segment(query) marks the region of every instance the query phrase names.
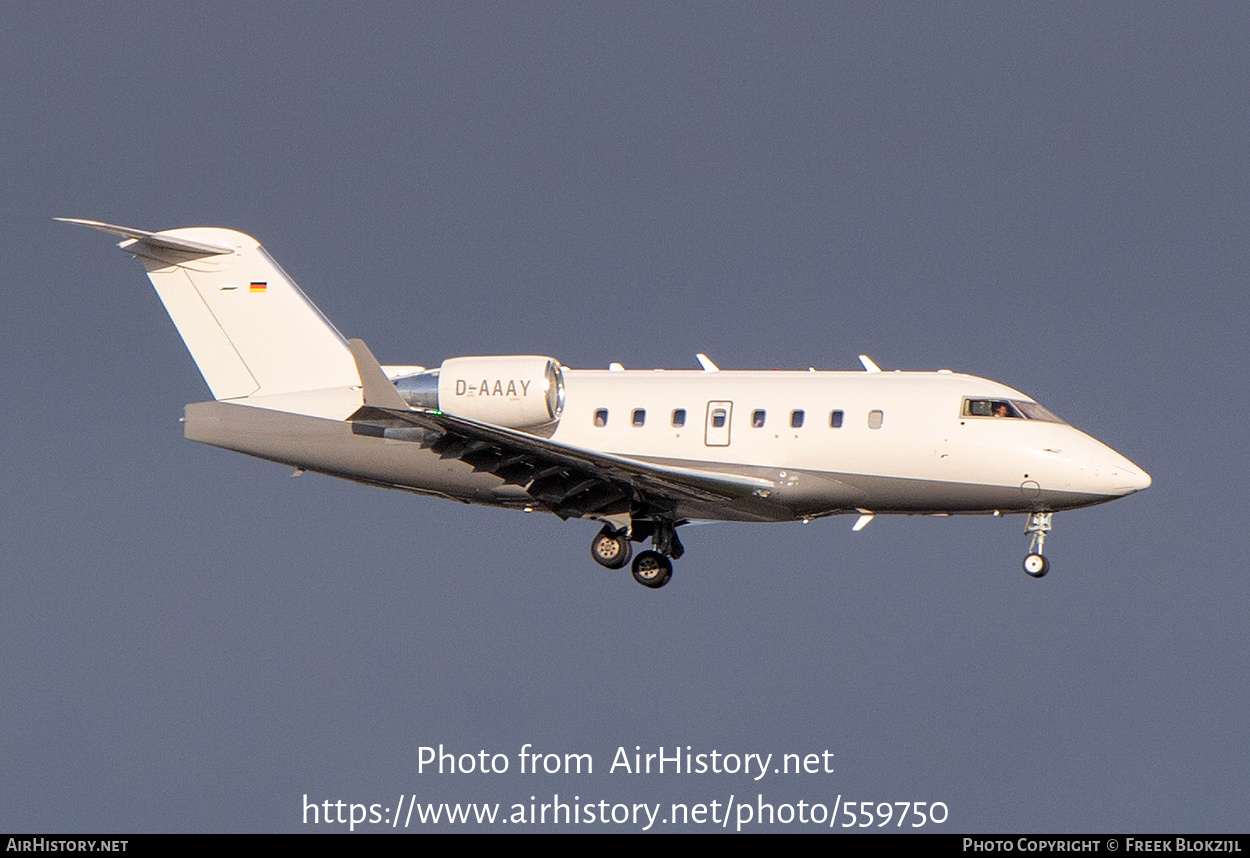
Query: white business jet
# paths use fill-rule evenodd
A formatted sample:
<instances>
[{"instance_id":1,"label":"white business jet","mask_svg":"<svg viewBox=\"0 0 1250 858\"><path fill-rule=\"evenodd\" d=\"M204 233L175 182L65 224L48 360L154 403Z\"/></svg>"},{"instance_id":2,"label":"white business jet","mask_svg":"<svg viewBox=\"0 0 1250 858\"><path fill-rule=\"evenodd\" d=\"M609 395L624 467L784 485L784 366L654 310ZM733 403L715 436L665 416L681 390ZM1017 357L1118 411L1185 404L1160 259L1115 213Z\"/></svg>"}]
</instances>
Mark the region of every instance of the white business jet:
<instances>
[{"instance_id":1,"label":"white business jet","mask_svg":"<svg viewBox=\"0 0 1250 858\"><path fill-rule=\"evenodd\" d=\"M1014 389L986 379L953 372L884 372L863 355L864 372L721 371L703 354L700 370L573 370L544 355L453 357L437 367L381 366L361 340L345 340L253 237L222 228L190 228L151 232L81 219L61 219L124 237L119 246L140 261L216 400L186 405L183 430L190 439L292 466L373 485L466 502L593 520L603 525L591 543L592 559L613 570L632 562L633 578L648 588L664 587L683 549L676 528L694 521L805 521L837 514L855 514L857 532L877 515L1024 514L1030 543L1023 569L1036 578L1048 573L1044 547L1054 512L1102 503L1140 491L1152 484L1147 472ZM650 539L652 548L633 555L632 543Z\"/></svg>"}]
</instances>

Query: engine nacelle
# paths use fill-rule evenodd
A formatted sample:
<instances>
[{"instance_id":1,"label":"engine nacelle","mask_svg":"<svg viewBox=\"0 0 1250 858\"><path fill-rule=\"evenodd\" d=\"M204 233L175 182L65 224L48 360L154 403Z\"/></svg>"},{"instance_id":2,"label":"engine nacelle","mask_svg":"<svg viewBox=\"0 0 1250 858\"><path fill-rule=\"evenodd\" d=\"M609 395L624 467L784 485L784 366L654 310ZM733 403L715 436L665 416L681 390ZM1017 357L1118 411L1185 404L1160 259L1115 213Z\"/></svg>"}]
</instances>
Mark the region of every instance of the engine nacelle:
<instances>
[{"instance_id":1,"label":"engine nacelle","mask_svg":"<svg viewBox=\"0 0 1250 858\"><path fill-rule=\"evenodd\" d=\"M560 364L552 358L541 356L478 356L446 359L438 369L399 379L395 383L401 395L410 405L441 410L450 414L509 428L530 430L550 426L559 420L564 404L564 383Z\"/></svg>"}]
</instances>

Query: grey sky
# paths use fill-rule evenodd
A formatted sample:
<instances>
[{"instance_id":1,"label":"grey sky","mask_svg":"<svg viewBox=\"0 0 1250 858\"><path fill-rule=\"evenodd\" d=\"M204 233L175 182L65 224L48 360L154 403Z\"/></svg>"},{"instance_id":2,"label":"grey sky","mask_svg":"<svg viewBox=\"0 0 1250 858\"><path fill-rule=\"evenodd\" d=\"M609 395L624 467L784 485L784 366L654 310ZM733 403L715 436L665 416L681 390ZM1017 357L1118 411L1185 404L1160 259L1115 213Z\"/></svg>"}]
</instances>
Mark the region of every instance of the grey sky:
<instances>
[{"instance_id":1,"label":"grey sky","mask_svg":"<svg viewBox=\"0 0 1250 858\"><path fill-rule=\"evenodd\" d=\"M402 793L437 801L517 802L577 794L585 801L849 800L946 802L949 831L1244 831L1250 793L1243 501L1250 213L1250 13L1243 4L272 4L11 4L0 40L0 147L7 302L0 343L7 380L0 443L5 522L0 528L0 831L301 831L301 797L390 804ZM383 362L435 364L459 353L544 353L575 367L692 367L698 350L726 368L855 368L861 351L888 369L957 368L1018 387L1148 469L1155 486L1123 502L1057 516L1046 580L1023 575L1023 519L878 519L857 535L845 517L809 525L691 527L671 586L653 593L589 561L590 524L443 503L312 476L183 441L177 417L209 393L139 268L101 235L52 222L58 214L149 228L220 225L254 234L346 335L363 337ZM617 746L745 753L835 752L836 773L819 776L609 776ZM418 747L508 753L507 776L418 775ZM526 741L543 750L593 754L593 777L521 777L514 757Z\"/></svg>"}]
</instances>

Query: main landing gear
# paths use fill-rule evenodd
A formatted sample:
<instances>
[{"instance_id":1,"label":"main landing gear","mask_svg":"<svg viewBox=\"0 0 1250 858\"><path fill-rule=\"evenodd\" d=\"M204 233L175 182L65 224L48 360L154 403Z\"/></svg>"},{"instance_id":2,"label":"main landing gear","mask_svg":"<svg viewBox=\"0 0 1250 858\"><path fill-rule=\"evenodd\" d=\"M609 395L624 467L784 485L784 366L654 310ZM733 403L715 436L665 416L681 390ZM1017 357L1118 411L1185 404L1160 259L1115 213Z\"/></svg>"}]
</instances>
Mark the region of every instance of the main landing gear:
<instances>
[{"instance_id":1,"label":"main landing gear","mask_svg":"<svg viewBox=\"0 0 1250 858\"><path fill-rule=\"evenodd\" d=\"M619 569L629 563L632 554L631 539L645 540L649 534L652 540L653 549L639 552L633 559L631 570L634 580L646 587L656 589L664 586L671 579L673 567L671 558L676 560L685 552L676 532L676 526L671 520L636 521L631 529L616 529L607 524L591 541L591 555L595 562L609 569Z\"/></svg>"},{"instance_id":2,"label":"main landing gear","mask_svg":"<svg viewBox=\"0 0 1250 858\"><path fill-rule=\"evenodd\" d=\"M1023 562L1024 571L1033 578L1040 578L1046 575L1049 570L1049 562L1043 553L1046 534L1052 530L1052 512L1035 512L1030 515L1024 533L1031 536L1029 551Z\"/></svg>"}]
</instances>

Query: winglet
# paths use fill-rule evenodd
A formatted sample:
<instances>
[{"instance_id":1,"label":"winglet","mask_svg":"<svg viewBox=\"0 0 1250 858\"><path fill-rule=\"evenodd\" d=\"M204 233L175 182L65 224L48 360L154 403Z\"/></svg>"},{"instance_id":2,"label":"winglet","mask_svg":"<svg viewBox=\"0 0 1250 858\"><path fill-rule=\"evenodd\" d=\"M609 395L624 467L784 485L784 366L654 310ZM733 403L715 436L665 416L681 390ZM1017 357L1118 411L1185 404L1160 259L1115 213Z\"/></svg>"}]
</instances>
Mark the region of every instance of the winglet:
<instances>
[{"instance_id":1,"label":"winglet","mask_svg":"<svg viewBox=\"0 0 1250 858\"><path fill-rule=\"evenodd\" d=\"M378 361L364 342L359 339L349 339L347 342L357 366L363 391L363 405L367 407L389 410L407 411L411 410L392 383L387 379Z\"/></svg>"},{"instance_id":2,"label":"winglet","mask_svg":"<svg viewBox=\"0 0 1250 858\"><path fill-rule=\"evenodd\" d=\"M696 357L702 368L706 372L718 372L719 368L705 353L697 353Z\"/></svg>"},{"instance_id":3,"label":"winglet","mask_svg":"<svg viewBox=\"0 0 1250 858\"><path fill-rule=\"evenodd\" d=\"M860 509L858 510L861 514L852 528L853 532L858 532L868 525L867 524L873 520L874 514L869 511Z\"/></svg>"},{"instance_id":4,"label":"winglet","mask_svg":"<svg viewBox=\"0 0 1250 858\"><path fill-rule=\"evenodd\" d=\"M866 355L861 354L858 357L866 372L873 373L878 373L883 372L878 365L877 365Z\"/></svg>"}]
</instances>

